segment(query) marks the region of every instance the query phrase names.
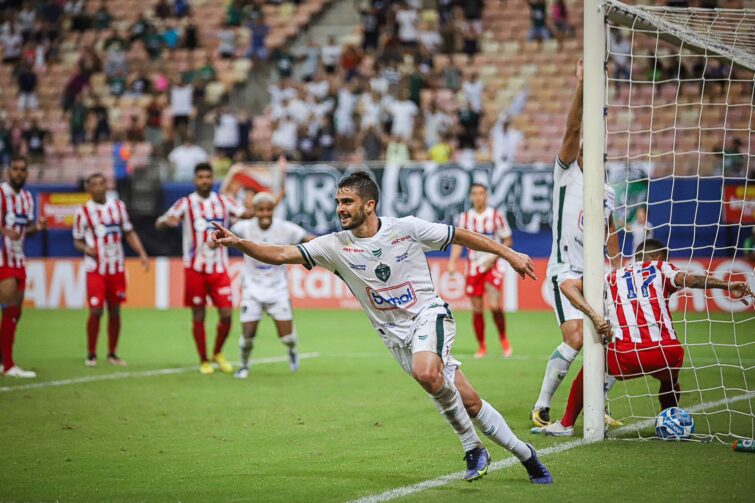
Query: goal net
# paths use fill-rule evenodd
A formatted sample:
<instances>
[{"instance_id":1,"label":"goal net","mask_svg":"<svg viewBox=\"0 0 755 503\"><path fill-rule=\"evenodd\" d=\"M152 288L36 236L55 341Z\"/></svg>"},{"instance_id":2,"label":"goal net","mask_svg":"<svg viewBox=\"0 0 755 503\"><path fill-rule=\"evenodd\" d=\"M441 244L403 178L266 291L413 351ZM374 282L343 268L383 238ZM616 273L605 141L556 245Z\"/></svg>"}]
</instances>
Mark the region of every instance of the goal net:
<instances>
[{"instance_id":1,"label":"goal net","mask_svg":"<svg viewBox=\"0 0 755 503\"><path fill-rule=\"evenodd\" d=\"M753 109L753 71L755 67L755 10L682 8L628 5L610 0L603 5L606 20L605 113L605 141L606 181L616 190L616 211L614 216L625 262L629 262L638 243L651 236L669 247L669 261L683 271L708 272L725 279L747 280L755 288L753 249L744 248L755 224L755 159L753 155L755 116ZM686 351L680 371L681 396L679 405L693 416L698 440L755 438L755 311L752 306L731 300L724 290L684 290L673 295L670 305L675 330ZM610 438L654 438L655 418L660 411L657 380L647 377L617 382L606 399L611 414L626 425L607 433Z\"/></svg>"}]
</instances>

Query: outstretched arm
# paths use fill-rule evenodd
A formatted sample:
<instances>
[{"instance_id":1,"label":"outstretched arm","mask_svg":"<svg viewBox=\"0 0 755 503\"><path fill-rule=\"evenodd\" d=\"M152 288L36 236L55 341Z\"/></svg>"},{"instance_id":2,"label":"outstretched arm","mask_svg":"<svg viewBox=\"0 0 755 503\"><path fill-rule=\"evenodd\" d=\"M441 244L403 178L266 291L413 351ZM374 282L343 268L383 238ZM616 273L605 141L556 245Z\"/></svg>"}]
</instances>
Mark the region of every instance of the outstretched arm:
<instances>
[{"instance_id":1,"label":"outstretched arm","mask_svg":"<svg viewBox=\"0 0 755 503\"><path fill-rule=\"evenodd\" d=\"M683 288L702 289L720 289L729 291L732 298L741 300L746 304L746 297L752 298L753 294L747 282L739 281L732 282L716 278L710 275L700 275L683 272L678 272L674 278L674 283L678 286Z\"/></svg>"},{"instance_id":2,"label":"outstretched arm","mask_svg":"<svg viewBox=\"0 0 755 503\"><path fill-rule=\"evenodd\" d=\"M461 255L463 250L462 246L456 244L452 244L451 250L448 263L447 270L450 274L456 273L456 263L458 259Z\"/></svg>"},{"instance_id":3,"label":"outstretched arm","mask_svg":"<svg viewBox=\"0 0 755 503\"><path fill-rule=\"evenodd\" d=\"M217 230L213 235L212 242L219 247L220 245L236 249L245 254L261 262L273 265L290 264L305 264L304 258L296 246L290 245L275 245L261 244L246 240L240 238L224 227L214 222L213 223Z\"/></svg>"},{"instance_id":4,"label":"outstretched arm","mask_svg":"<svg viewBox=\"0 0 755 503\"><path fill-rule=\"evenodd\" d=\"M481 234L461 228L456 228L452 243L478 251L491 253L496 255L509 262L514 270L523 278L527 275L533 279L537 279L534 273L534 265L529 256L520 253Z\"/></svg>"},{"instance_id":5,"label":"outstretched arm","mask_svg":"<svg viewBox=\"0 0 755 503\"><path fill-rule=\"evenodd\" d=\"M598 333L605 338L610 337L612 332L610 323L596 312L587 302L583 294L583 283L581 279L568 279L559 284L560 290L574 306L590 318Z\"/></svg>"},{"instance_id":6,"label":"outstretched arm","mask_svg":"<svg viewBox=\"0 0 755 503\"><path fill-rule=\"evenodd\" d=\"M561 162L567 165L574 161L577 157L579 153L582 120L583 102L583 64L581 58L577 65L576 75L577 77L577 85L567 117L566 129L564 135L561 148L559 154L559 158Z\"/></svg>"}]
</instances>

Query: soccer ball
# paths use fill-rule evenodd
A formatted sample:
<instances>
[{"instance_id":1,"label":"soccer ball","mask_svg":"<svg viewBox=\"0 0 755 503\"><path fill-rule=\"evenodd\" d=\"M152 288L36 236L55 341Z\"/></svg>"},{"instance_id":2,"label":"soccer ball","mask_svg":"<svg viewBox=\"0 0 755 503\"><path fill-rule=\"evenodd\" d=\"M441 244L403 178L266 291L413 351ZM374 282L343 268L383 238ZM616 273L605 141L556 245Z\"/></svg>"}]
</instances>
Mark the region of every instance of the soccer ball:
<instances>
[{"instance_id":1,"label":"soccer ball","mask_svg":"<svg viewBox=\"0 0 755 503\"><path fill-rule=\"evenodd\" d=\"M666 440L675 440L688 439L695 431L694 421L691 415L684 410L678 407L671 407L664 410L657 416L655 429L657 437Z\"/></svg>"}]
</instances>

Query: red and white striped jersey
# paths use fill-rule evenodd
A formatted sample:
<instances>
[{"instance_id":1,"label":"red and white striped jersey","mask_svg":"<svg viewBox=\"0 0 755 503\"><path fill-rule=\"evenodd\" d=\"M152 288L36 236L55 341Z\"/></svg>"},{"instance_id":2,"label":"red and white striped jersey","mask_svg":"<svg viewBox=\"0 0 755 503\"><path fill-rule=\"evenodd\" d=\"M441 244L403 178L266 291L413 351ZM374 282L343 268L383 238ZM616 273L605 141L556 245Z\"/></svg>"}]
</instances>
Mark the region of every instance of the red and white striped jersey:
<instances>
[{"instance_id":1,"label":"red and white striped jersey","mask_svg":"<svg viewBox=\"0 0 755 503\"><path fill-rule=\"evenodd\" d=\"M96 272L103 275L120 273L125 270L124 263L123 234L132 231L133 227L130 220L124 203L117 199L111 199L102 204L90 200L76 210L74 217L73 238L77 240L84 240L87 247L92 249L96 252L97 258L85 256L85 270L89 272Z\"/></svg>"},{"instance_id":2,"label":"red and white striped jersey","mask_svg":"<svg viewBox=\"0 0 755 503\"><path fill-rule=\"evenodd\" d=\"M678 269L670 263L662 261L647 261L634 263L613 271L606 275L606 280L608 289L606 293L606 312L614 330L614 340L636 343L643 343L677 339L673 325L669 307L669 297L680 288L674 281Z\"/></svg>"},{"instance_id":3,"label":"red and white striped jersey","mask_svg":"<svg viewBox=\"0 0 755 503\"><path fill-rule=\"evenodd\" d=\"M505 239L511 237L512 233L506 219L505 213L491 207L487 207L481 214L473 208L457 216L455 226L461 228L482 234L500 243ZM468 266L467 275L472 276L485 272L493 266L500 268L501 264L500 259L491 264L494 255L489 253L468 250Z\"/></svg>"},{"instance_id":4,"label":"red and white striped jersey","mask_svg":"<svg viewBox=\"0 0 755 503\"><path fill-rule=\"evenodd\" d=\"M228 255L227 248L222 246L213 248L210 243L212 234L215 230L211 222L216 222L228 228L231 215L241 217L244 213L244 208L229 198L213 191L207 198L203 198L195 192L178 200L164 215L179 218L183 223L183 251L184 267L208 274L226 272L228 264Z\"/></svg>"},{"instance_id":5,"label":"red and white striped jersey","mask_svg":"<svg viewBox=\"0 0 755 503\"><path fill-rule=\"evenodd\" d=\"M0 225L5 229L14 229L20 234L19 238L15 240L3 235L2 239L0 259L0 266L6 267L19 268L25 267L24 241L27 227L35 221L34 199L29 191L22 189L17 193L7 182L3 182L0 186L2 198L0 205Z\"/></svg>"}]
</instances>

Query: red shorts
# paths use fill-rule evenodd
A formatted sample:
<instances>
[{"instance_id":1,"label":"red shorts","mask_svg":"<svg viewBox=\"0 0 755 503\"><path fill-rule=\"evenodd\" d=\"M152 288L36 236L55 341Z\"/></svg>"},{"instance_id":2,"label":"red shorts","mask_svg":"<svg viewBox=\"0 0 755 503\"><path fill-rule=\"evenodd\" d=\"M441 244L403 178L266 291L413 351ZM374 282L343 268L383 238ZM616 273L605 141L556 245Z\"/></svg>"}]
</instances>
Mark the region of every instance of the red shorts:
<instances>
[{"instance_id":1,"label":"red shorts","mask_svg":"<svg viewBox=\"0 0 755 503\"><path fill-rule=\"evenodd\" d=\"M640 344L617 342L609 344L606 357L609 374L620 380L625 380L646 375L650 375L660 380L675 380L684 361L684 350L681 344L676 340Z\"/></svg>"},{"instance_id":2,"label":"red shorts","mask_svg":"<svg viewBox=\"0 0 755 503\"><path fill-rule=\"evenodd\" d=\"M494 267L486 271L475 275L468 275L466 279L466 287L465 291L468 296L473 297L482 297L484 293L486 284L489 285L498 290L502 289L503 281L503 274Z\"/></svg>"},{"instance_id":3,"label":"red shorts","mask_svg":"<svg viewBox=\"0 0 755 503\"><path fill-rule=\"evenodd\" d=\"M202 306L206 306L206 297L209 296L214 306L218 308L232 308L232 303L231 284L229 276L226 272L218 273L201 273L189 268L185 268L185 286L184 305L188 307Z\"/></svg>"},{"instance_id":4,"label":"red shorts","mask_svg":"<svg viewBox=\"0 0 755 503\"><path fill-rule=\"evenodd\" d=\"M26 282L26 271L25 267L14 267L2 266L0 269L0 281L11 278L16 278L18 290L23 292L25 290Z\"/></svg>"},{"instance_id":5,"label":"red shorts","mask_svg":"<svg viewBox=\"0 0 755 503\"><path fill-rule=\"evenodd\" d=\"M117 305L126 301L126 277L124 272L109 274L101 274L97 272L87 272L86 282L87 288L87 300L89 308L103 308L106 301L109 307Z\"/></svg>"}]
</instances>

